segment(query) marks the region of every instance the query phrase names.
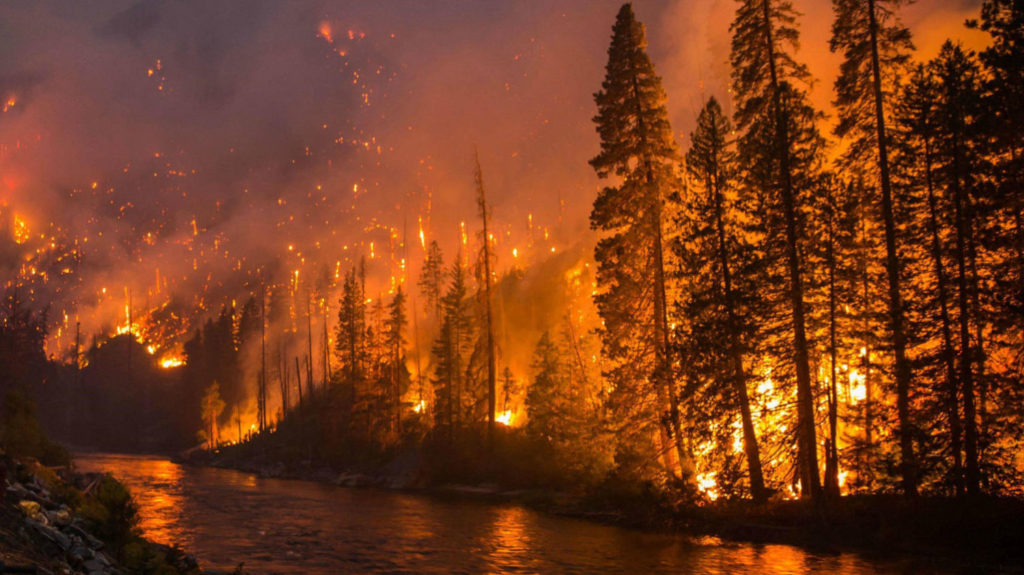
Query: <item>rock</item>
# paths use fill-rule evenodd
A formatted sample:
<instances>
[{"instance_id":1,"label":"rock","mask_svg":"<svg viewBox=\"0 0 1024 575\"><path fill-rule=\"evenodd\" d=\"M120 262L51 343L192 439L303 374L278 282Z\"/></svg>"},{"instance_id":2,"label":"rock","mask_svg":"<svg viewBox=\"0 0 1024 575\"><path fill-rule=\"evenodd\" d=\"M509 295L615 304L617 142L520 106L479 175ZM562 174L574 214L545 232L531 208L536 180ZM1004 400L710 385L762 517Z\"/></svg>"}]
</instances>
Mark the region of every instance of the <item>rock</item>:
<instances>
[{"instance_id":1,"label":"rock","mask_svg":"<svg viewBox=\"0 0 1024 575\"><path fill-rule=\"evenodd\" d=\"M99 550L104 547L104 543L93 536L76 525L73 524L66 527L66 531L80 537L92 550Z\"/></svg>"},{"instance_id":2,"label":"rock","mask_svg":"<svg viewBox=\"0 0 1024 575\"><path fill-rule=\"evenodd\" d=\"M44 536L55 543L64 551L68 551L73 547L73 542L71 538L58 530L43 523L30 519L29 522L38 531Z\"/></svg>"},{"instance_id":3,"label":"rock","mask_svg":"<svg viewBox=\"0 0 1024 575\"><path fill-rule=\"evenodd\" d=\"M44 525L48 523L48 520L39 503L35 501L26 499L19 502L18 506L24 515L28 518Z\"/></svg>"},{"instance_id":4,"label":"rock","mask_svg":"<svg viewBox=\"0 0 1024 575\"><path fill-rule=\"evenodd\" d=\"M68 553L69 556L75 564L80 564L87 560L92 550L76 543Z\"/></svg>"},{"instance_id":5,"label":"rock","mask_svg":"<svg viewBox=\"0 0 1024 575\"><path fill-rule=\"evenodd\" d=\"M59 510L46 512L46 516L51 524L59 526L68 526L71 522L71 515L67 510L61 509L57 509Z\"/></svg>"}]
</instances>

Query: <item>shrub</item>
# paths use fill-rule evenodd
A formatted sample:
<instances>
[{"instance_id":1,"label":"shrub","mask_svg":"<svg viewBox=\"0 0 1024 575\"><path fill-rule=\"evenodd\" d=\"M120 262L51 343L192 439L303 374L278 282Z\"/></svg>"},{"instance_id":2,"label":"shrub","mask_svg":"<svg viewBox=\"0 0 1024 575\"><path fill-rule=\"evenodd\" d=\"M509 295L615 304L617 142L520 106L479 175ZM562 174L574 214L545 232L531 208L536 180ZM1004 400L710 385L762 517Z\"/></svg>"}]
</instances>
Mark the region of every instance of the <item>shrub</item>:
<instances>
[{"instance_id":1,"label":"shrub","mask_svg":"<svg viewBox=\"0 0 1024 575\"><path fill-rule=\"evenodd\" d=\"M138 536L137 523L138 523L137 506L127 488L111 476L106 474L100 481L95 490L85 501L79 511L81 515L89 524L96 535L110 545L120 556L128 543Z\"/></svg>"}]
</instances>

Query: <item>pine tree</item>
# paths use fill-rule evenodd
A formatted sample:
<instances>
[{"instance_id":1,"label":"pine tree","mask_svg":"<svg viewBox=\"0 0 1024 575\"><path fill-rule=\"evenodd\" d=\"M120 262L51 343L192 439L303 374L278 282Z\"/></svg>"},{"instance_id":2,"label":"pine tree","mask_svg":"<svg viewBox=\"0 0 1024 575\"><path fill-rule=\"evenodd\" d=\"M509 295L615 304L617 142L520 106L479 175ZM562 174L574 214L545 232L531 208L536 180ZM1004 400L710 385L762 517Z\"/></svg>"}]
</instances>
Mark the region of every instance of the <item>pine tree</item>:
<instances>
[{"instance_id":1,"label":"pine tree","mask_svg":"<svg viewBox=\"0 0 1024 575\"><path fill-rule=\"evenodd\" d=\"M767 495L747 386L749 378L744 360L756 327L744 311L744 302L755 296L755 291L743 275L744 259L750 252L737 238L735 218L736 211L733 185L735 155L728 138L733 128L716 100L711 97L698 117L696 130L690 135L691 147L686 156L686 167L694 186L684 195L685 215L680 222L682 243L678 247L683 265L682 275L690 280L691 290L681 314L696 326L691 336L704 340L698 345L704 352L721 356L715 360L713 379L722 382L722 389L717 392L739 411L751 493L756 501L765 501Z\"/></svg>"},{"instance_id":2,"label":"pine tree","mask_svg":"<svg viewBox=\"0 0 1024 575\"><path fill-rule=\"evenodd\" d=\"M385 339L388 355L389 407L392 414L392 428L395 433L401 434L401 399L403 392L403 385L408 379L408 372L405 365L405 352L407 340L405 334L408 323L405 306L406 296L399 285L388 307L386 333Z\"/></svg>"},{"instance_id":3,"label":"pine tree","mask_svg":"<svg viewBox=\"0 0 1024 575\"><path fill-rule=\"evenodd\" d=\"M948 201L953 208L954 236L953 257L955 264L959 336L960 342L959 375L964 408L963 416L965 447L965 486L968 494L979 494L981 479L976 384L984 381L984 351L980 311L978 302L977 253L975 211L981 170L977 144L978 138L976 120L979 116L980 98L978 65L972 56L959 47L947 41L931 65L939 85L936 113L936 128L938 132L936 156L937 166L936 174L944 186Z\"/></svg>"},{"instance_id":4,"label":"pine tree","mask_svg":"<svg viewBox=\"0 0 1024 575\"><path fill-rule=\"evenodd\" d=\"M631 5L626 3L619 11L613 32L603 89L594 96L599 110L594 120L601 139L601 152L589 162L601 178L616 177L617 184L603 188L595 201L591 217L591 227L606 233L595 248L600 292L595 299L605 326L602 333L606 357L612 365L607 373L624 411L641 410L622 421L623 430L642 442L665 411L669 428L662 431L663 443L671 436L685 481L692 481L692 466L681 432L677 390L672 365L665 278L663 215L665 198L678 188L677 166L679 157L665 106L666 95L646 51L645 27L635 19ZM646 389L655 388L657 398L649 398Z\"/></svg>"},{"instance_id":5,"label":"pine tree","mask_svg":"<svg viewBox=\"0 0 1024 575\"><path fill-rule=\"evenodd\" d=\"M364 376L364 359L363 355L365 334L365 298L360 284L357 279L355 267L345 274L345 276L339 301L338 322L335 339L335 349L339 366L347 384L353 386L353 391Z\"/></svg>"},{"instance_id":6,"label":"pine tree","mask_svg":"<svg viewBox=\"0 0 1024 575\"><path fill-rule=\"evenodd\" d=\"M843 51L844 59L836 85L836 105L840 120L836 130L837 136L851 139L846 155L847 164L855 167L857 176L877 179L881 197L881 219L884 224L889 304L889 322L894 359L901 458L902 489L906 496L917 494L917 465L913 448L913 430L910 411L910 395L911 371L906 352L907 345L898 253L897 225L895 220L889 158L890 137L888 133L887 115L891 117L891 101L894 91L898 88L896 79L903 70L912 47L909 31L897 21L894 12L902 0L834 0L836 14L831 42L832 51Z\"/></svg>"},{"instance_id":7,"label":"pine tree","mask_svg":"<svg viewBox=\"0 0 1024 575\"><path fill-rule=\"evenodd\" d=\"M816 289L823 301L817 307L819 312L818 331L815 338L824 358L825 368L817 371L827 373L826 401L827 409L828 435L825 445L825 490L832 498L840 495L840 465L839 442L841 365L848 365L858 359L857 355L868 356L867 346L863 346L863 354L856 353L857 327L855 315L851 310L856 308L862 279L859 273L862 262L858 262L858 234L864 196L862 188L854 184L844 184L831 174L824 174L821 179L815 204L815 218L809 224L809 233L814 239L812 248L808 250L808 255L820 269Z\"/></svg>"},{"instance_id":8,"label":"pine tree","mask_svg":"<svg viewBox=\"0 0 1024 575\"><path fill-rule=\"evenodd\" d=\"M440 321L443 314L441 301L443 293L444 277L444 269L443 254L436 240L430 243L423 265L418 283L421 292L427 301L427 305L434 310L435 321Z\"/></svg>"},{"instance_id":9,"label":"pine tree","mask_svg":"<svg viewBox=\"0 0 1024 575\"><path fill-rule=\"evenodd\" d=\"M538 437L549 438L565 433L573 403L569 397L568 369L563 358L565 354L551 337L549 332L544 332L535 347L532 366L534 378L526 397L526 405L529 418L527 430Z\"/></svg>"},{"instance_id":10,"label":"pine tree","mask_svg":"<svg viewBox=\"0 0 1024 575\"><path fill-rule=\"evenodd\" d=\"M809 104L806 92L798 84L809 85L810 77L805 66L797 62L788 50L795 49L799 35L795 26L796 15L790 2L783 0L743 0L731 27L733 35L731 56L736 128L739 132L737 149L739 164L745 168L741 178L745 185L763 195L765 230L761 248L770 262L784 262L788 283L792 360L797 386L797 436L800 477L803 494L818 497L822 491L818 468L814 399L810 375L804 278L805 270L801 255L802 227L808 197L816 181L816 172L820 167L822 141L814 126L820 116Z\"/></svg>"},{"instance_id":11,"label":"pine tree","mask_svg":"<svg viewBox=\"0 0 1024 575\"><path fill-rule=\"evenodd\" d=\"M913 232L925 252L918 276L927 280L913 299L918 302L919 326L913 330L922 341L921 346L936 349L931 354L925 352L921 358L923 376L935 380L943 379L944 393L934 394L939 408L936 417L945 418L950 460L949 480L957 496L963 494L963 472L962 430L959 400L960 386L956 365L956 345L953 335L953 323L950 305L948 226L951 210L936 182L937 119L935 107L940 95L938 83L928 67L922 65L915 67L911 78L900 95L896 118L900 133L896 140L901 184L917 196L918 211L922 213L914 219ZM939 338L939 346L927 345L927 340Z\"/></svg>"},{"instance_id":12,"label":"pine tree","mask_svg":"<svg viewBox=\"0 0 1024 575\"><path fill-rule=\"evenodd\" d=\"M568 481L578 485L604 480L612 464L610 459L609 436L603 431L601 419L587 395L593 391L573 380L572 337L566 332L554 337L546 330L536 345L531 366L533 376L526 392L525 405L528 419L524 429L527 435L552 448L556 466L570 475Z\"/></svg>"},{"instance_id":13,"label":"pine tree","mask_svg":"<svg viewBox=\"0 0 1024 575\"><path fill-rule=\"evenodd\" d=\"M988 370L991 385L982 380L979 410L982 440L982 461L990 467L983 477L987 490L995 489L997 481L1005 485L1014 483L1013 475L1009 474L1011 453L1019 448L1006 438L1021 436L1022 418L1007 417L1000 406L1020 404L1024 399L1024 379L1019 365L1024 352L1024 206L1024 142L1020 135L1020 128L1024 123L1024 4L1018 0L987 0L982 4L980 28L991 36L991 43L978 54L983 67L982 82L983 100L978 121L983 132L983 151L990 184L984 201L977 208L978 236L984 252L977 258L985 268L987 294L980 294L987 309L986 322L990 328L988 339L992 361ZM979 365L984 365L986 356L979 356ZM999 361L999 357L1011 357L1013 361Z\"/></svg>"},{"instance_id":14,"label":"pine tree","mask_svg":"<svg viewBox=\"0 0 1024 575\"><path fill-rule=\"evenodd\" d=\"M219 391L219 384L215 381L206 388L202 400L201 409L202 419L204 423L207 434L208 448L213 449L217 447L219 443L218 430L218 420L225 407L225 403L221 398Z\"/></svg>"},{"instance_id":15,"label":"pine tree","mask_svg":"<svg viewBox=\"0 0 1024 575\"><path fill-rule=\"evenodd\" d=\"M483 290L484 326L486 341L487 369L487 405L488 439L489 445L493 448L496 420L496 366L491 289L492 281L491 275L492 261L491 239L488 230L490 216L478 153L474 152L474 181L476 189L478 209L482 224L482 251L481 256L483 264L482 277Z\"/></svg>"},{"instance_id":16,"label":"pine tree","mask_svg":"<svg viewBox=\"0 0 1024 575\"><path fill-rule=\"evenodd\" d=\"M466 304L469 291L465 270L461 256L454 259L449 271L449 286L442 299L443 314L439 335L434 345L433 351L435 368L433 382L435 390L435 411L436 427L446 430L451 440L462 425L464 410L465 370L473 339L472 321Z\"/></svg>"},{"instance_id":17,"label":"pine tree","mask_svg":"<svg viewBox=\"0 0 1024 575\"><path fill-rule=\"evenodd\" d=\"M978 55L986 73L983 80L985 104L980 111L988 138L988 152L992 158L996 180L996 193L999 207L994 215L1000 219L996 240L1006 254L1001 259L997 276L1003 296L1003 315L1008 320L999 328L1018 332L1012 335L1017 346L1021 345L1024 328L1024 291L1019 288L1024 279L1024 168L1024 142L1020 136L1020 126L1024 125L1024 4L1018 0L985 0L982 6L980 23L970 20L969 25L978 27L989 34L993 41Z\"/></svg>"}]
</instances>

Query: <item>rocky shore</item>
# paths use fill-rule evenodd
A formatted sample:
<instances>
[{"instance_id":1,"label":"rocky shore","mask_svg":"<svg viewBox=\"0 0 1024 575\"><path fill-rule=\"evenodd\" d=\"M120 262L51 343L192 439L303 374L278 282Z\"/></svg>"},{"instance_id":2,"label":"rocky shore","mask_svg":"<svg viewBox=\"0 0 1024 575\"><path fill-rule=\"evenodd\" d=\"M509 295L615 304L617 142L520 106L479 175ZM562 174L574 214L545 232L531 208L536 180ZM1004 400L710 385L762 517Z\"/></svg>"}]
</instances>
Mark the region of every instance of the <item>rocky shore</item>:
<instances>
[{"instance_id":1,"label":"rocky shore","mask_svg":"<svg viewBox=\"0 0 1024 575\"><path fill-rule=\"evenodd\" d=\"M109 509L105 509L98 493L106 485L117 484L112 479L98 474L79 474L68 468L52 469L33 462L7 460L0 462L0 544L0 572L59 574L115 575L123 573L141 572L164 573L201 573L195 559L179 550L149 542L134 534L129 520L124 533L117 533L98 525L104 518L114 520Z\"/></svg>"}]
</instances>

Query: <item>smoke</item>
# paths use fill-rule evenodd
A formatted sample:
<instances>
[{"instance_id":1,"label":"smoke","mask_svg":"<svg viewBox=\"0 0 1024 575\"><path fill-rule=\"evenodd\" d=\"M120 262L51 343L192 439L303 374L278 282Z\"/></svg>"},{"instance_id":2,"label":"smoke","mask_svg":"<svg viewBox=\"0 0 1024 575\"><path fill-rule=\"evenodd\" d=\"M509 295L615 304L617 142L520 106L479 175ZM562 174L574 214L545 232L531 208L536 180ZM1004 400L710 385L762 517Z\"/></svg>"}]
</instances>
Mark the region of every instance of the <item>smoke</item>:
<instances>
[{"instance_id":1,"label":"smoke","mask_svg":"<svg viewBox=\"0 0 1024 575\"><path fill-rule=\"evenodd\" d=\"M489 3L466 0L341 3L328 1L116 0L89 3L18 0L0 4L0 98L13 104L0 115L0 201L26 218L32 231L62 238L81 253L73 281L49 294L56 313L80 318L87 334L123 321L126 292L132 290L134 307L189 318L197 308L213 314L221 305L248 297L262 281L306 292L367 256L371 294L385 293L404 277L414 281L422 253L419 235L438 240L449 256L476 244L477 219L471 155L478 148L493 214L499 269L548 258L549 248L575 245L587 227L589 207L600 184L586 162L598 150L592 94L599 89L618 0ZM728 29L736 4L729 0L641 0L634 4L640 19L648 25L649 51L665 81L673 124L683 147L704 99L711 94L728 103ZM931 56L948 35L978 47L982 38L961 25L977 12L979 1L922 0L903 11L923 56ZM803 41L800 55L818 79L813 100L827 110L839 57L828 51L831 3L801 0ZM463 247L462 222L470 239Z\"/></svg>"}]
</instances>

